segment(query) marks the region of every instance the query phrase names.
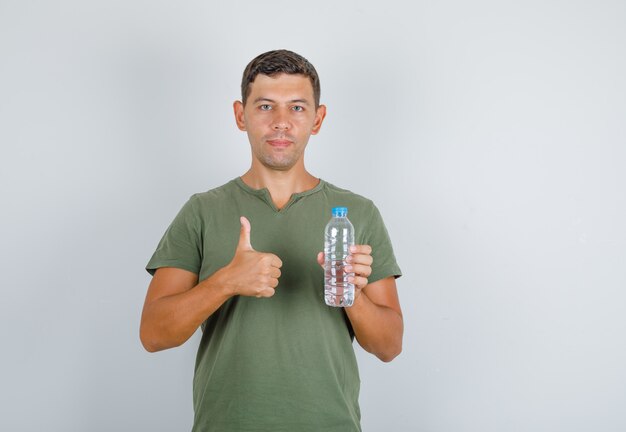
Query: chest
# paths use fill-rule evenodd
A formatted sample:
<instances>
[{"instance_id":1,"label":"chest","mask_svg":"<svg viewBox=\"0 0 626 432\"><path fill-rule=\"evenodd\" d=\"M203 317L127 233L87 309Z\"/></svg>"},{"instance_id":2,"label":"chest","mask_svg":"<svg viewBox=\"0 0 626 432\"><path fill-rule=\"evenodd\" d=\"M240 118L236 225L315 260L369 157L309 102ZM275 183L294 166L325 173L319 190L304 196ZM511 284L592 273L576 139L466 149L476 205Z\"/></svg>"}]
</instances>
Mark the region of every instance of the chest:
<instances>
[{"instance_id":1,"label":"chest","mask_svg":"<svg viewBox=\"0 0 626 432\"><path fill-rule=\"evenodd\" d=\"M316 260L317 254L323 250L324 228L327 222L325 214L312 211L270 212L252 213L242 208L239 214L247 217L251 225L250 239L252 247L259 252L268 252L277 255L283 262L281 282L288 282L292 279L298 279L301 274L317 274L321 270ZM202 249L202 268L200 276L202 280L229 263L233 256L239 239L240 229L239 218L235 215L223 215L218 212L206 224L203 230Z\"/></svg>"}]
</instances>

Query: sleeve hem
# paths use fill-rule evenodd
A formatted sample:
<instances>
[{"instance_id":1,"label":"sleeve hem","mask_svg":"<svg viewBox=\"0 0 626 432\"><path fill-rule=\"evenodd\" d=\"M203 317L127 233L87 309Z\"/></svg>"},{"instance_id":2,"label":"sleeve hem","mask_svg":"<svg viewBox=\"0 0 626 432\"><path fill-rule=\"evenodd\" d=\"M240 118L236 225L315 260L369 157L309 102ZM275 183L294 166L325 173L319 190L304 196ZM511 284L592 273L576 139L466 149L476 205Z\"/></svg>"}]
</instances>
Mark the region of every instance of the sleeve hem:
<instances>
[{"instance_id":1,"label":"sleeve hem","mask_svg":"<svg viewBox=\"0 0 626 432\"><path fill-rule=\"evenodd\" d=\"M371 274L368 278L368 284L373 283L384 278L392 276L397 279L403 275L400 269L397 265L392 265L376 269L375 273Z\"/></svg>"},{"instance_id":2,"label":"sleeve hem","mask_svg":"<svg viewBox=\"0 0 626 432\"><path fill-rule=\"evenodd\" d=\"M181 269L192 272L192 273L199 274L199 269L193 266L188 264L175 261L157 261L159 262L149 263L146 269L153 277L158 268L168 267L172 267Z\"/></svg>"}]
</instances>

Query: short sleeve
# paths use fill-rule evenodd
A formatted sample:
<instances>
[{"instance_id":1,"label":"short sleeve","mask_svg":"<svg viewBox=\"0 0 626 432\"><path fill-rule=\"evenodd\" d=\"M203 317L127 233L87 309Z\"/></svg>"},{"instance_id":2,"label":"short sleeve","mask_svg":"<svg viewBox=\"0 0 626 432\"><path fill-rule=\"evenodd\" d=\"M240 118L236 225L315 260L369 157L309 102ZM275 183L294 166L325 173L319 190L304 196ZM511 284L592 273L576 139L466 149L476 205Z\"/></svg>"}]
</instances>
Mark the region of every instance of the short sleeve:
<instances>
[{"instance_id":1,"label":"short sleeve","mask_svg":"<svg viewBox=\"0 0 626 432\"><path fill-rule=\"evenodd\" d=\"M156 250L147 264L146 269L150 274L154 275L156 269L163 267L173 267L183 269L194 273L199 274L201 268L202 258L202 219L198 209L197 203L193 195L188 202L184 205L170 225L157 246Z\"/></svg>"},{"instance_id":2,"label":"short sleeve","mask_svg":"<svg viewBox=\"0 0 626 432\"><path fill-rule=\"evenodd\" d=\"M402 275L401 270L396 261L391 241L381 215L377 207L372 203L371 213L366 223L362 228L363 232L361 234L362 244L369 244L372 248L372 255L373 259L372 268L372 272L367 281L370 283L392 276L397 278Z\"/></svg>"}]
</instances>

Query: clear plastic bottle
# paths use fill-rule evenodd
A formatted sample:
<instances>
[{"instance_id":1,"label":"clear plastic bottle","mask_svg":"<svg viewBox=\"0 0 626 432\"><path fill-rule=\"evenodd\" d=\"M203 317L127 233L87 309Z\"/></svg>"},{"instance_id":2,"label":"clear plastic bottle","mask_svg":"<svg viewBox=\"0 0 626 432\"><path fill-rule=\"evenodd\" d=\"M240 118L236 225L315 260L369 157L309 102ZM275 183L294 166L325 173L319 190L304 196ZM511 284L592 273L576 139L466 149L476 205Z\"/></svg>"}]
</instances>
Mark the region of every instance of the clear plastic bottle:
<instances>
[{"instance_id":1,"label":"clear plastic bottle","mask_svg":"<svg viewBox=\"0 0 626 432\"><path fill-rule=\"evenodd\" d=\"M348 209L345 207L334 207L332 210L332 218L325 227L325 242L324 246L325 262L325 303L330 306L339 307L347 307L352 306L354 299L354 284L347 281L350 276L354 276L353 272L348 273L343 270L346 265L345 259L350 254L349 249L355 242L354 228L347 217Z\"/></svg>"}]
</instances>

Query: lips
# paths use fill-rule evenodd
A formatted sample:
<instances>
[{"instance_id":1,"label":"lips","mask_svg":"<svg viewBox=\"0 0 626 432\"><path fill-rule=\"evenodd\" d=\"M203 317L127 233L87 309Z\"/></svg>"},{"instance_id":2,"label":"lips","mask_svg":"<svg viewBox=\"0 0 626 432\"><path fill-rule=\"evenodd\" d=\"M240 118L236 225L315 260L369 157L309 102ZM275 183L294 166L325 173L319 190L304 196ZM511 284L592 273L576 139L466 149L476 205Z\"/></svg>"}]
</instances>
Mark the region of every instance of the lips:
<instances>
[{"instance_id":1,"label":"lips","mask_svg":"<svg viewBox=\"0 0 626 432\"><path fill-rule=\"evenodd\" d=\"M272 140L267 140L268 144L269 144L274 147L284 148L292 144L292 141L283 139L270 139Z\"/></svg>"}]
</instances>

